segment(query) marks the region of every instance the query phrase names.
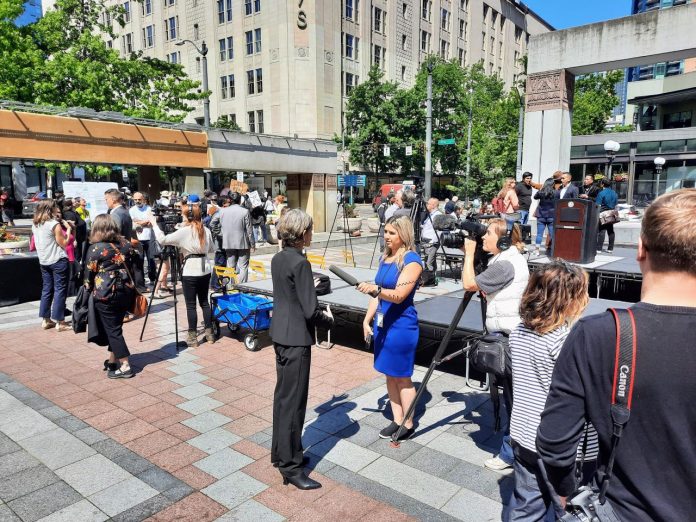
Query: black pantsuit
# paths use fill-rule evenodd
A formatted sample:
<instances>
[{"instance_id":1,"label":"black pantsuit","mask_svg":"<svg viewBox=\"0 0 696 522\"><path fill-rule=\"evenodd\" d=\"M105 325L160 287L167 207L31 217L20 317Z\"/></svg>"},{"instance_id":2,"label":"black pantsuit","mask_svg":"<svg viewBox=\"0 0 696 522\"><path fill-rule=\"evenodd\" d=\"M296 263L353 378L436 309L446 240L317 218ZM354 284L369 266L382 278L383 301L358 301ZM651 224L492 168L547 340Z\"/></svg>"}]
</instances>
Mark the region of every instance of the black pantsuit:
<instances>
[{"instance_id":1,"label":"black pantsuit","mask_svg":"<svg viewBox=\"0 0 696 522\"><path fill-rule=\"evenodd\" d=\"M277 381L274 394L273 411L273 433L271 453L271 459L273 463L278 463L280 472L284 475L291 476L303 471L303 449L301 439L307 403L311 360L311 350L309 346L301 347L291 347L275 343L274 347L276 354Z\"/></svg>"},{"instance_id":2,"label":"black pantsuit","mask_svg":"<svg viewBox=\"0 0 696 522\"><path fill-rule=\"evenodd\" d=\"M314 326L330 328L334 321L324 314L319 307L310 264L298 249L286 246L282 251L274 256L271 263L273 285L274 307L270 330L276 353L277 382L274 395L273 418L272 461L285 477L296 477L305 473L302 466L303 452L301 438L307 402L311 359L310 347L313 343Z\"/></svg>"}]
</instances>

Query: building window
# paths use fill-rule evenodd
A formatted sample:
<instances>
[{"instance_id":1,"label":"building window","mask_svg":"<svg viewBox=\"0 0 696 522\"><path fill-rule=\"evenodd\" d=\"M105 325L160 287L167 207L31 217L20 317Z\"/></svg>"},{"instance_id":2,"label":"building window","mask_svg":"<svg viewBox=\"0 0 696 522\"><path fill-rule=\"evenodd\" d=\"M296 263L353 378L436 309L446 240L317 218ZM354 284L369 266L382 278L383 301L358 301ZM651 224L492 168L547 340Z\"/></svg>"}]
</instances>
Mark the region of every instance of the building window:
<instances>
[{"instance_id":1,"label":"building window","mask_svg":"<svg viewBox=\"0 0 696 522\"><path fill-rule=\"evenodd\" d=\"M222 62L226 61L227 57L227 47L226 42L227 42L225 38L221 38L223 39L219 39L219 53L220 61Z\"/></svg>"},{"instance_id":2,"label":"building window","mask_svg":"<svg viewBox=\"0 0 696 522\"><path fill-rule=\"evenodd\" d=\"M255 118L255 112L253 111L249 111L248 114L248 118L249 132L251 133L255 133L256 131Z\"/></svg>"},{"instance_id":3,"label":"building window","mask_svg":"<svg viewBox=\"0 0 696 522\"><path fill-rule=\"evenodd\" d=\"M255 40L255 51L256 53L260 53L262 49L261 38L261 28L258 28L254 30Z\"/></svg>"},{"instance_id":4,"label":"building window","mask_svg":"<svg viewBox=\"0 0 696 522\"><path fill-rule=\"evenodd\" d=\"M181 56L180 51L178 51L168 54L167 55L167 60L169 63L176 64L180 64L181 62Z\"/></svg>"},{"instance_id":5,"label":"building window","mask_svg":"<svg viewBox=\"0 0 696 522\"><path fill-rule=\"evenodd\" d=\"M402 50L406 50L407 44L407 37L406 35L402 35L401 42L401 46Z\"/></svg>"},{"instance_id":6,"label":"building window","mask_svg":"<svg viewBox=\"0 0 696 522\"><path fill-rule=\"evenodd\" d=\"M406 3L402 3L402 16L404 19L408 19L408 4Z\"/></svg>"},{"instance_id":7,"label":"building window","mask_svg":"<svg viewBox=\"0 0 696 522\"><path fill-rule=\"evenodd\" d=\"M500 29L503 33L506 20L506 18L504 15L500 15Z\"/></svg>"},{"instance_id":8,"label":"building window","mask_svg":"<svg viewBox=\"0 0 696 522\"><path fill-rule=\"evenodd\" d=\"M126 1L123 5L124 15L124 22L129 23L131 20L130 2Z\"/></svg>"},{"instance_id":9,"label":"building window","mask_svg":"<svg viewBox=\"0 0 696 522\"><path fill-rule=\"evenodd\" d=\"M499 41L499 59L502 60L504 56L503 44L502 40L500 43Z\"/></svg>"},{"instance_id":10,"label":"building window","mask_svg":"<svg viewBox=\"0 0 696 522\"><path fill-rule=\"evenodd\" d=\"M264 133L264 123L263 110L257 110L256 112L256 116L257 132L261 134Z\"/></svg>"},{"instance_id":11,"label":"building window","mask_svg":"<svg viewBox=\"0 0 696 522\"><path fill-rule=\"evenodd\" d=\"M357 84L357 76L351 73L345 73L345 96L349 96L353 89Z\"/></svg>"},{"instance_id":12,"label":"building window","mask_svg":"<svg viewBox=\"0 0 696 522\"><path fill-rule=\"evenodd\" d=\"M143 16L147 16L152 14L152 5L151 0L145 0L142 5L142 12Z\"/></svg>"},{"instance_id":13,"label":"building window","mask_svg":"<svg viewBox=\"0 0 696 522\"><path fill-rule=\"evenodd\" d=\"M662 128L667 129L682 128L691 127L692 119L692 111L684 111L682 112L678 112L667 114L663 116L663 124Z\"/></svg>"},{"instance_id":14,"label":"building window","mask_svg":"<svg viewBox=\"0 0 696 522\"><path fill-rule=\"evenodd\" d=\"M440 43L440 57L444 59L446 59L448 55L449 51L449 42L445 41L446 40L441 40Z\"/></svg>"},{"instance_id":15,"label":"building window","mask_svg":"<svg viewBox=\"0 0 696 522\"><path fill-rule=\"evenodd\" d=\"M248 16L252 14L252 0L245 0L245 15Z\"/></svg>"},{"instance_id":16,"label":"building window","mask_svg":"<svg viewBox=\"0 0 696 522\"><path fill-rule=\"evenodd\" d=\"M468 8L468 0L460 0L460 9L466 11Z\"/></svg>"},{"instance_id":17,"label":"building window","mask_svg":"<svg viewBox=\"0 0 696 522\"><path fill-rule=\"evenodd\" d=\"M401 80L404 81L406 76L406 66L401 65Z\"/></svg>"},{"instance_id":18,"label":"building window","mask_svg":"<svg viewBox=\"0 0 696 522\"><path fill-rule=\"evenodd\" d=\"M345 15L346 19L353 20L357 20L358 16L359 0L345 0Z\"/></svg>"},{"instance_id":19,"label":"building window","mask_svg":"<svg viewBox=\"0 0 696 522\"><path fill-rule=\"evenodd\" d=\"M429 52L430 48L430 33L422 29L421 34L421 51L426 53Z\"/></svg>"},{"instance_id":20,"label":"building window","mask_svg":"<svg viewBox=\"0 0 696 522\"><path fill-rule=\"evenodd\" d=\"M233 0L226 0L226 20L227 22L231 22L233 17Z\"/></svg>"},{"instance_id":21,"label":"building window","mask_svg":"<svg viewBox=\"0 0 696 522\"><path fill-rule=\"evenodd\" d=\"M132 33L126 33L122 38L122 50L125 54L129 54L133 52L133 44Z\"/></svg>"},{"instance_id":22,"label":"building window","mask_svg":"<svg viewBox=\"0 0 696 522\"><path fill-rule=\"evenodd\" d=\"M263 92L263 84L262 73L262 69L258 68L260 69L256 69L256 90L257 94L259 94Z\"/></svg>"},{"instance_id":23,"label":"building window","mask_svg":"<svg viewBox=\"0 0 696 522\"><path fill-rule=\"evenodd\" d=\"M107 43L107 47L110 49L113 49L113 41L111 40L110 39Z\"/></svg>"},{"instance_id":24,"label":"building window","mask_svg":"<svg viewBox=\"0 0 696 522\"><path fill-rule=\"evenodd\" d=\"M201 61L200 57L196 57L196 73L201 73Z\"/></svg>"},{"instance_id":25,"label":"building window","mask_svg":"<svg viewBox=\"0 0 696 522\"><path fill-rule=\"evenodd\" d=\"M376 65L382 69L384 69L385 61L386 49L378 45L373 45L373 65Z\"/></svg>"},{"instance_id":26,"label":"building window","mask_svg":"<svg viewBox=\"0 0 696 522\"><path fill-rule=\"evenodd\" d=\"M154 45L154 33L155 29L154 25L147 25L143 30L143 48L152 48Z\"/></svg>"},{"instance_id":27,"label":"building window","mask_svg":"<svg viewBox=\"0 0 696 522\"><path fill-rule=\"evenodd\" d=\"M172 6L176 4L176 0L165 0L165 7L168 6Z\"/></svg>"},{"instance_id":28,"label":"building window","mask_svg":"<svg viewBox=\"0 0 696 522\"><path fill-rule=\"evenodd\" d=\"M193 29L193 39L196 40L200 39L199 31L199 27L198 24L194 24Z\"/></svg>"},{"instance_id":29,"label":"building window","mask_svg":"<svg viewBox=\"0 0 696 522\"><path fill-rule=\"evenodd\" d=\"M464 40L465 39L466 29L466 24L465 20L461 19L460 18L459 25L459 38Z\"/></svg>"},{"instance_id":30,"label":"building window","mask_svg":"<svg viewBox=\"0 0 696 522\"><path fill-rule=\"evenodd\" d=\"M255 87L254 72L252 69L251 71L247 71L247 83L248 85L247 94L250 95L255 93Z\"/></svg>"},{"instance_id":31,"label":"building window","mask_svg":"<svg viewBox=\"0 0 696 522\"><path fill-rule=\"evenodd\" d=\"M221 24L225 23L225 17L224 0L217 0L218 19L218 23Z\"/></svg>"},{"instance_id":32,"label":"building window","mask_svg":"<svg viewBox=\"0 0 696 522\"><path fill-rule=\"evenodd\" d=\"M382 9L375 7L374 9L373 30L378 33L385 34L386 30L386 13Z\"/></svg>"},{"instance_id":33,"label":"building window","mask_svg":"<svg viewBox=\"0 0 696 522\"><path fill-rule=\"evenodd\" d=\"M425 20L429 21L431 20L432 10L432 1L430 0L422 0L422 18Z\"/></svg>"},{"instance_id":34,"label":"building window","mask_svg":"<svg viewBox=\"0 0 696 522\"><path fill-rule=\"evenodd\" d=\"M449 32L449 11L445 9L441 9L441 29Z\"/></svg>"},{"instance_id":35,"label":"building window","mask_svg":"<svg viewBox=\"0 0 696 522\"><path fill-rule=\"evenodd\" d=\"M465 53L463 49L459 48L458 51L458 62L461 67L464 67L465 65Z\"/></svg>"},{"instance_id":36,"label":"building window","mask_svg":"<svg viewBox=\"0 0 696 522\"><path fill-rule=\"evenodd\" d=\"M345 56L352 59L355 55L355 42L356 38L352 35L345 33Z\"/></svg>"},{"instance_id":37,"label":"building window","mask_svg":"<svg viewBox=\"0 0 696 522\"><path fill-rule=\"evenodd\" d=\"M254 11L255 13L259 13L261 10L261 0L254 0Z\"/></svg>"},{"instance_id":38,"label":"building window","mask_svg":"<svg viewBox=\"0 0 696 522\"><path fill-rule=\"evenodd\" d=\"M523 31L522 30L522 29L516 26L515 29L515 42L519 44L521 40Z\"/></svg>"},{"instance_id":39,"label":"building window","mask_svg":"<svg viewBox=\"0 0 696 522\"><path fill-rule=\"evenodd\" d=\"M483 19L484 25L486 22L488 17L489 7L488 5L484 4L483 7Z\"/></svg>"},{"instance_id":40,"label":"building window","mask_svg":"<svg viewBox=\"0 0 696 522\"><path fill-rule=\"evenodd\" d=\"M178 28L178 16L174 16L176 17L171 17L164 22L165 28L165 40L168 41L174 40L177 38Z\"/></svg>"},{"instance_id":41,"label":"building window","mask_svg":"<svg viewBox=\"0 0 696 522\"><path fill-rule=\"evenodd\" d=\"M235 79L234 74L230 74L228 77L229 93L229 98L234 98L236 94L235 87Z\"/></svg>"},{"instance_id":42,"label":"building window","mask_svg":"<svg viewBox=\"0 0 696 522\"><path fill-rule=\"evenodd\" d=\"M492 10L491 22L491 26L494 31L496 30L496 25L498 13L494 10Z\"/></svg>"}]
</instances>

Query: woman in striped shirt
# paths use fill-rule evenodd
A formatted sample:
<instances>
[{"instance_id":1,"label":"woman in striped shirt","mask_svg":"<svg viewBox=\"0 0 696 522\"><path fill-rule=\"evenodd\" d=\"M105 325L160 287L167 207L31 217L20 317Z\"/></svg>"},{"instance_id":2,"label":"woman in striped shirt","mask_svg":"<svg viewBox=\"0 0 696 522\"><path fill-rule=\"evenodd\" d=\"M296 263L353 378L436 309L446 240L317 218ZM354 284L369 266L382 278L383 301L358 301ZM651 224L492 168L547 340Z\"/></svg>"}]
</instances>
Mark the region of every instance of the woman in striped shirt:
<instances>
[{"instance_id":1,"label":"woman in striped shirt","mask_svg":"<svg viewBox=\"0 0 696 522\"><path fill-rule=\"evenodd\" d=\"M509 340L512 364L514 402L511 416L510 431L515 459L514 464L515 489L510 504L510 521L521 522L555 520L563 515L560 500L549 484L542 464L536 452L536 434L547 397L555 364L573 323L579 319L589 300L587 273L579 267L557 260L530 274L529 281L520 305L521 323L511 332ZM596 433L591 444L596 447Z\"/></svg>"}]
</instances>

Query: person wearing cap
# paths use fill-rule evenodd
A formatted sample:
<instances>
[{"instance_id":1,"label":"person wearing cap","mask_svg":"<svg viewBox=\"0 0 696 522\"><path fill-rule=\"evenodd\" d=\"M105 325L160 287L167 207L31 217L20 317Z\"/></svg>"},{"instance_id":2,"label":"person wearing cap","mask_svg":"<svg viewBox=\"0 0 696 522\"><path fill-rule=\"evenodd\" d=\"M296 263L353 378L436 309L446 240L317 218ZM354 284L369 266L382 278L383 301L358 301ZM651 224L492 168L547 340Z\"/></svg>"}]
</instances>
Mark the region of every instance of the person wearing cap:
<instances>
[{"instance_id":1,"label":"person wearing cap","mask_svg":"<svg viewBox=\"0 0 696 522\"><path fill-rule=\"evenodd\" d=\"M170 199L171 197L170 192L165 190L160 192L160 198L157 203L160 205L165 206L169 206L170 204Z\"/></svg>"}]
</instances>

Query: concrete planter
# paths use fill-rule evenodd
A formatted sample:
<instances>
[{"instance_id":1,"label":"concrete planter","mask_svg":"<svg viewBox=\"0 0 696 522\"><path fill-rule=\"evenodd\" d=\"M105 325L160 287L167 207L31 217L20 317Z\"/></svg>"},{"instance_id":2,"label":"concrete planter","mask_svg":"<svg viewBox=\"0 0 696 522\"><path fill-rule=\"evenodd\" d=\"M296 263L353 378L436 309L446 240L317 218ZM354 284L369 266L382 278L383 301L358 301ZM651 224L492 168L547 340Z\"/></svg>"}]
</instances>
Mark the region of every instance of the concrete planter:
<instances>
[{"instance_id":1,"label":"concrete planter","mask_svg":"<svg viewBox=\"0 0 696 522\"><path fill-rule=\"evenodd\" d=\"M348 218L345 220L339 216L336 223L336 228L338 231L342 231L350 233L355 232L360 230L362 226L362 218ZM344 230L344 226L347 222L347 230Z\"/></svg>"},{"instance_id":2,"label":"concrete planter","mask_svg":"<svg viewBox=\"0 0 696 522\"><path fill-rule=\"evenodd\" d=\"M368 229L370 233L378 233L380 228L380 223L379 218L369 218L368 217L367 222Z\"/></svg>"}]
</instances>

